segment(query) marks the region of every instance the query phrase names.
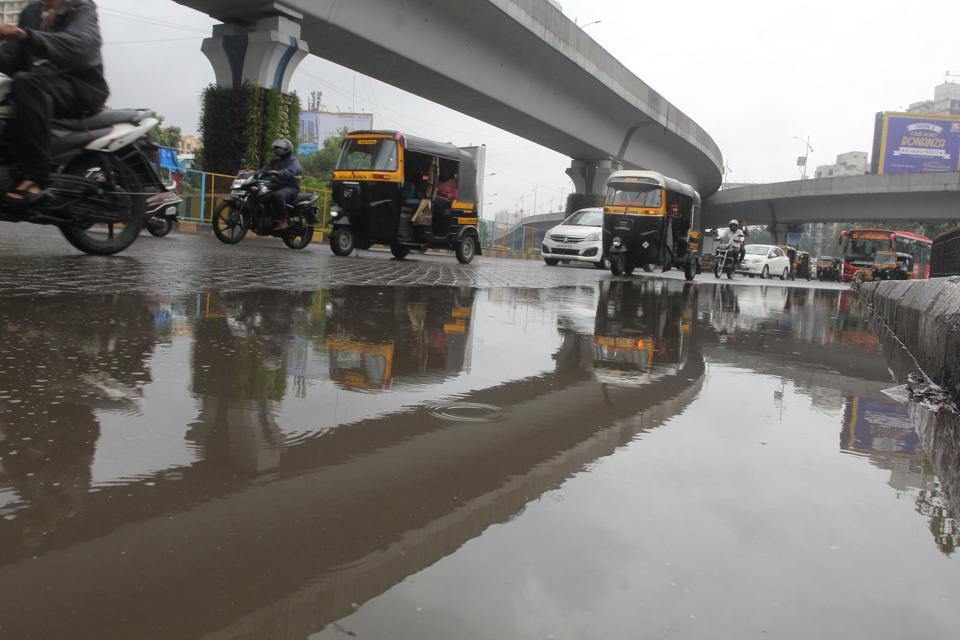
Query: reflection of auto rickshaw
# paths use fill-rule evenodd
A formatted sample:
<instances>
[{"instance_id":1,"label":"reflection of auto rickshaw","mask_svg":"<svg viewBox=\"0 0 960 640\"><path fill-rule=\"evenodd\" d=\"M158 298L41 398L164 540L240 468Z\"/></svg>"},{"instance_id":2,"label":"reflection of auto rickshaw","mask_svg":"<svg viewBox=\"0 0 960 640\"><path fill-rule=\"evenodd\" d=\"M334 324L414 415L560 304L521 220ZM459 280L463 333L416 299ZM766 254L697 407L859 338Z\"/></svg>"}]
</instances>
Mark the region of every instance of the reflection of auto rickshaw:
<instances>
[{"instance_id":1,"label":"reflection of auto rickshaw","mask_svg":"<svg viewBox=\"0 0 960 640\"><path fill-rule=\"evenodd\" d=\"M389 245L394 256L401 260L412 250L422 251L431 248L453 249L461 263L469 263L481 250L478 229L478 209L480 180L484 159L484 147L461 148L391 131L359 131L346 135L332 183L334 207L331 211L333 230L330 238L331 248L336 255L347 256L356 248L366 248L375 243Z\"/></svg>"},{"instance_id":2,"label":"reflection of auto rickshaw","mask_svg":"<svg viewBox=\"0 0 960 640\"><path fill-rule=\"evenodd\" d=\"M796 278L802 278L809 281L811 278L812 265L811 267L811 258L810 254L804 251L798 251L797 257L796 274Z\"/></svg>"},{"instance_id":3,"label":"reflection of auto rickshaw","mask_svg":"<svg viewBox=\"0 0 960 640\"><path fill-rule=\"evenodd\" d=\"M686 361L694 319L696 288L673 281L647 281L638 282L610 281L602 283L594 330L594 371L602 381L623 384L643 383L678 371Z\"/></svg>"},{"instance_id":4,"label":"reflection of auto rickshaw","mask_svg":"<svg viewBox=\"0 0 960 640\"><path fill-rule=\"evenodd\" d=\"M607 192L604 207L604 253L608 257L613 275L630 275L637 266L653 264L683 269L687 280L693 280L700 269L701 237L695 226L701 203L699 194L691 187L655 172L645 171L621 171L613 174L607 182Z\"/></svg>"},{"instance_id":5,"label":"reflection of auto rickshaw","mask_svg":"<svg viewBox=\"0 0 960 640\"><path fill-rule=\"evenodd\" d=\"M383 390L391 388L396 380L416 378L421 385L425 376L444 377L458 373L468 366L470 355L469 333L474 294L472 289L453 290L442 288L398 288L381 291L365 287L349 287L332 292L327 321L327 341L331 379L350 389Z\"/></svg>"},{"instance_id":6,"label":"reflection of auto rickshaw","mask_svg":"<svg viewBox=\"0 0 960 640\"><path fill-rule=\"evenodd\" d=\"M842 259L837 257L827 256L822 255L818 259L816 266L816 278L820 281L836 281L838 282L842 280Z\"/></svg>"},{"instance_id":7,"label":"reflection of auto rickshaw","mask_svg":"<svg viewBox=\"0 0 960 640\"><path fill-rule=\"evenodd\" d=\"M875 256L872 270L873 280L905 280L911 278L913 273L913 258L910 254L904 253L898 253L890 251L878 251Z\"/></svg>"}]
</instances>

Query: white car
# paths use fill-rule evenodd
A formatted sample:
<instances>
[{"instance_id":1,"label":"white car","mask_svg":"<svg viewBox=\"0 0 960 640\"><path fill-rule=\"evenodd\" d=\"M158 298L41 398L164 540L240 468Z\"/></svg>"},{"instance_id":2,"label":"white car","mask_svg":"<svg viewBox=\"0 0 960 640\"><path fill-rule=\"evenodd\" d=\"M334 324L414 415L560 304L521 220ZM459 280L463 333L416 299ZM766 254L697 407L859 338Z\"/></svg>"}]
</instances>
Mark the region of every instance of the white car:
<instances>
[{"instance_id":1,"label":"white car","mask_svg":"<svg viewBox=\"0 0 960 640\"><path fill-rule=\"evenodd\" d=\"M751 277L758 276L764 279L777 276L782 280L786 280L790 273L790 263L789 259L781 248L777 246L760 244L753 244L745 246L745 256L742 262L737 266L737 273L745 274Z\"/></svg>"},{"instance_id":2,"label":"white car","mask_svg":"<svg viewBox=\"0 0 960 640\"><path fill-rule=\"evenodd\" d=\"M576 211L559 225L549 230L545 235L542 242L541 253L545 263L549 266L554 266L561 262L582 262L594 264L597 268L605 269L607 265L603 255L602 238L603 212L602 208L590 208Z\"/></svg>"}]
</instances>

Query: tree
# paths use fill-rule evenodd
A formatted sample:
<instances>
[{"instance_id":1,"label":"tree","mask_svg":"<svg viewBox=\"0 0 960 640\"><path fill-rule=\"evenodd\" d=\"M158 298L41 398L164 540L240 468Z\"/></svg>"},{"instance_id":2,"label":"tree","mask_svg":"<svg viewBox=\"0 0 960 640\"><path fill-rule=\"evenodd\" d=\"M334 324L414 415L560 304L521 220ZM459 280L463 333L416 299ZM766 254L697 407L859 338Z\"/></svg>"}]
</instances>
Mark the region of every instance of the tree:
<instances>
[{"instance_id":1,"label":"tree","mask_svg":"<svg viewBox=\"0 0 960 640\"><path fill-rule=\"evenodd\" d=\"M335 168L339 158L340 149L346 130L342 130L339 135L328 138L324 141L323 148L301 159L301 163L304 169L304 186L321 189L329 188L330 180L330 175Z\"/></svg>"},{"instance_id":2,"label":"tree","mask_svg":"<svg viewBox=\"0 0 960 640\"><path fill-rule=\"evenodd\" d=\"M161 124L151 134L155 142L160 146L179 149L182 142L183 137L181 128L175 126L165 127Z\"/></svg>"}]
</instances>

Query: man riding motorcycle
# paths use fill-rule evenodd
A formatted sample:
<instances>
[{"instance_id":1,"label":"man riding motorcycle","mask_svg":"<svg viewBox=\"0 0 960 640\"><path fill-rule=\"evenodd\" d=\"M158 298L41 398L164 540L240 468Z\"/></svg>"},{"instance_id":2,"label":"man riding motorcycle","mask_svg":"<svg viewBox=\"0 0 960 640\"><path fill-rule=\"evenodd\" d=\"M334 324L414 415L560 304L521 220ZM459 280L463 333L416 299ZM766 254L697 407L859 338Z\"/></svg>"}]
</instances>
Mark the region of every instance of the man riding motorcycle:
<instances>
[{"instance_id":1,"label":"man riding motorcycle","mask_svg":"<svg viewBox=\"0 0 960 640\"><path fill-rule=\"evenodd\" d=\"M292 203L300 193L300 181L304 171L300 163L293 154L293 145L289 140L282 138L275 141L272 145L274 157L261 172L273 179L275 187L270 194L269 203L277 220L276 230L283 230L286 226L287 214L286 210L287 204Z\"/></svg>"},{"instance_id":2,"label":"man riding motorcycle","mask_svg":"<svg viewBox=\"0 0 960 640\"><path fill-rule=\"evenodd\" d=\"M11 203L33 204L43 198L51 170L50 149L51 126L54 118L80 118L100 112L109 94L103 71L101 52L102 43L96 5L90 0L40 0L31 3L21 12L18 26L0 24L0 36L5 42L0 49L0 72L13 77L12 98L16 113L16 125L9 128L9 142L20 165L20 181L17 187L4 197Z\"/></svg>"},{"instance_id":3,"label":"man riding motorcycle","mask_svg":"<svg viewBox=\"0 0 960 640\"><path fill-rule=\"evenodd\" d=\"M717 237L717 242L718 246L733 244L732 249L736 250L737 260L737 265L741 260L743 255L741 251L744 245L746 237L737 220L734 219L729 222L728 228L721 230Z\"/></svg>"}]
</instances>

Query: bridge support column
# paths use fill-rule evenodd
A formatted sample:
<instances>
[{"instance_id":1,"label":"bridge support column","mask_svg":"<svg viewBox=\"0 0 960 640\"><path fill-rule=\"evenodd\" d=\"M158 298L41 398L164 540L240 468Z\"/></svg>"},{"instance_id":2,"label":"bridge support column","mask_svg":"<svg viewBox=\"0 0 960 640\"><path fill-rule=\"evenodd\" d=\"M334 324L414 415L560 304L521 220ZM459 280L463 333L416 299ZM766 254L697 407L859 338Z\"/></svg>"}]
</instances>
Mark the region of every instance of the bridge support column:
<instances>
[{"instance_id":1,"label":"bridge support column","mask_svg":"<svg viewBox=\"0 0 960 640\"><path fill-rule=\"evenodd\" d=\"M309 52L308 44L300 39L302 14L274 5L274 10L280 13L259 19L250 27L233 24L214 25L212 37L203 41L202 50L215 70L217 84L223 87L239 88L247 82L278 89L286 93L294 71Z\"/></svg>"},{"instance_id":2,"label":"bridge support column","mask_svg":"<svg viewBox=\"0 0 960 640\"><path fill-rule=\"evenodd\" d=\"M607 179L615 172L622 168L620 164L612 159L593 160L573 159L571 166L565 171L574 183L575 192L568 197L567 206L567 214L584 207L598 206L602 204Z\"/></svg>"}]
</instances>

